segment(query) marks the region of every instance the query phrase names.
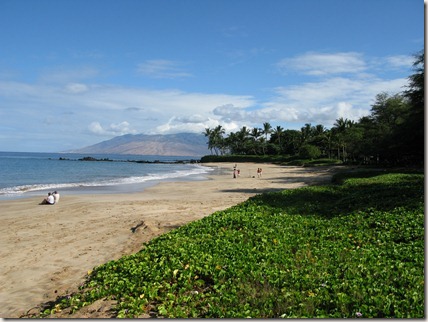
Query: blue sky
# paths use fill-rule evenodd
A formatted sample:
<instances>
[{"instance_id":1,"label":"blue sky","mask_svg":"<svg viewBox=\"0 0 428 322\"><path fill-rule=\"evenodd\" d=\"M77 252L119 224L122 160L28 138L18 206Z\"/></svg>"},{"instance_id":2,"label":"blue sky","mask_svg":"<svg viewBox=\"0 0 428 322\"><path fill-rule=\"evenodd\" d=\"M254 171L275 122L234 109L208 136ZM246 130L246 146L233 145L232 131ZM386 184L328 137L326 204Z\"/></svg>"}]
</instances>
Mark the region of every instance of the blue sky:
<instances>
[{"instance_id":1,"label":"blue sky","mask_svg":"<svg viewBox=\"0 0 428 322\"><path fill-rule=\"evenodd\" d=\"M0 151L54 152L83 147L124 134L162 134L184 132L202 133L206 127L221 125L228 131L235 131L242 127L261 127L264 122L287 129L300 129L305 123L320 124L330 128L340 116L356 121L361 117L369 114L376 95L382 92L397 93L404 90L412 71L413 55L424 48L424 2L419 0L109 0L1 0L0 6Z\"/></svg>"}]
</instances>

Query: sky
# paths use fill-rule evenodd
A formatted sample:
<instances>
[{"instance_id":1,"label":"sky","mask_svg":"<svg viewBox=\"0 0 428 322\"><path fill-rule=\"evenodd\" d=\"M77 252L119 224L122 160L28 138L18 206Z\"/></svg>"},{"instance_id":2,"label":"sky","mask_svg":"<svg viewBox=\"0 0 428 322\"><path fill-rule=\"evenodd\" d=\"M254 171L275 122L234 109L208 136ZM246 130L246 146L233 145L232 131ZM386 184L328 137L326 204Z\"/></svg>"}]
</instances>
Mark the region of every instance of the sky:
<instances>
[{"instance_id":1,"label":"sky","mask_svg":"<svg viewBox=\"0 0 428 322\"><path fill-rule=\"evenodd\" d=\"M187 132L200 133L220 125L228 132L243 128L262 127L265 122L288 129L298 130L307 123L331 128L340 117L356 121L369 114L378 93L396 94L406 90L415 55L424 48L424 0L94 0L0 0L0 151L39 152L60 152L84 147L125 134L165 134Z\"/></svg>"}]
</instances>

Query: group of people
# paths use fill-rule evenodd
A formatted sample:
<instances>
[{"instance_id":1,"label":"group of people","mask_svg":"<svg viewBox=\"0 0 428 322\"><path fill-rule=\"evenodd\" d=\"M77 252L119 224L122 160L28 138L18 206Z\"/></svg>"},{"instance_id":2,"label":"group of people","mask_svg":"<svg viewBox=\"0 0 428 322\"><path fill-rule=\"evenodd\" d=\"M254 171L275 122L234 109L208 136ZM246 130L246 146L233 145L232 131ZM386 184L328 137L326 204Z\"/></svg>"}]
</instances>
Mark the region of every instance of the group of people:
<instances>
[{"instance_id":1,"label":"group of people","mask_svg":"<svg viewBox=\"0 0 428 322\"><path fill-rule=\"evenodd\" d=\"M52 205L58 203L60 196L58 192L56 191L52 192L49 192L47 197L40 203L43 204L48 204Z\"/></svg>"},{"instance_id":2,"label":"group of people","mask_svg":"<svg viewBox=\"0 0 428 322\"><path fill-rule=\"evenodd\" d=\"M237 164L235 164L233 168L233 178L236 178L240 176L240 171L241 170L237 169ZM257 168L257 177L260 178L262 177L262 168ZM255 177L253 176L252 176L253 178Z\"/></svg>"}]
</instances>

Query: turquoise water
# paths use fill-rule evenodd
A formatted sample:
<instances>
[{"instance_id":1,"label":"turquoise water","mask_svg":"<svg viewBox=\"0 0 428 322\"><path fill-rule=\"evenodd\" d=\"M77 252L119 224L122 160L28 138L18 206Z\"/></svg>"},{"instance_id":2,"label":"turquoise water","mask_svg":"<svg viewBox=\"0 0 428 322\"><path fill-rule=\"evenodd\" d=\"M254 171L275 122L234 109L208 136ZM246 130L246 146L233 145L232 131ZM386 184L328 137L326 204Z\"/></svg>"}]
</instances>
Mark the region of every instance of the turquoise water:
<instances>
[{"instance_id":1,"label":"turquoise water","mask_svg":"<svg viewBox=\"0 0 428 322\"><path fill-rule=\"evenodd\" d=\"M49 191L57 190L64 193L122 193L142 191L147 187L162 181L189 180L202 180L212 169L197 164L183 163L165 163L192 159L189 157L176 157L129 155L100 155L51 153L0 152L0 199L7 199L43 195ZM101 161L79 161L79 159L89 156L98 159L108 159L115 162ZM160 161L160 163L140 163L127 161Z\"/></svg>"}]
</instances>

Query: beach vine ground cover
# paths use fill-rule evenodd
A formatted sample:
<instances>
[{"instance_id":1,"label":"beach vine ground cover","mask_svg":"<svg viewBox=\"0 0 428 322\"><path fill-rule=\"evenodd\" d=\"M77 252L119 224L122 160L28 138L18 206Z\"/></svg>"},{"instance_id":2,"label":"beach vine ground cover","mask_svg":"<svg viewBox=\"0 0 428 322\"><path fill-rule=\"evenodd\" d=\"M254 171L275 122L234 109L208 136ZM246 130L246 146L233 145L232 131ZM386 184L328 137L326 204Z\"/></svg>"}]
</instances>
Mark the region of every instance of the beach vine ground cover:
<instances>
[{"instance_id":1,"label":"beach vine ground cover","mask_svg":"<svg viewBox=\"0 0 428 322\"><path fill-rule=\"evenodd\" d=\"M351 173L335 177L337 184L302 188L258 195L238 205L186 225L146 243L140 252L97 267L90 272L80 292L59 298L41 311L39 317L66 315L100 299L115 300L115 316L126 318L146 316L177 318L285 318L318 317L341 318L349 317L374 318L392 317L397 318L424 318L424 175L415 173L385 173L372 171Z\"/></svg>"}]
</instances>

